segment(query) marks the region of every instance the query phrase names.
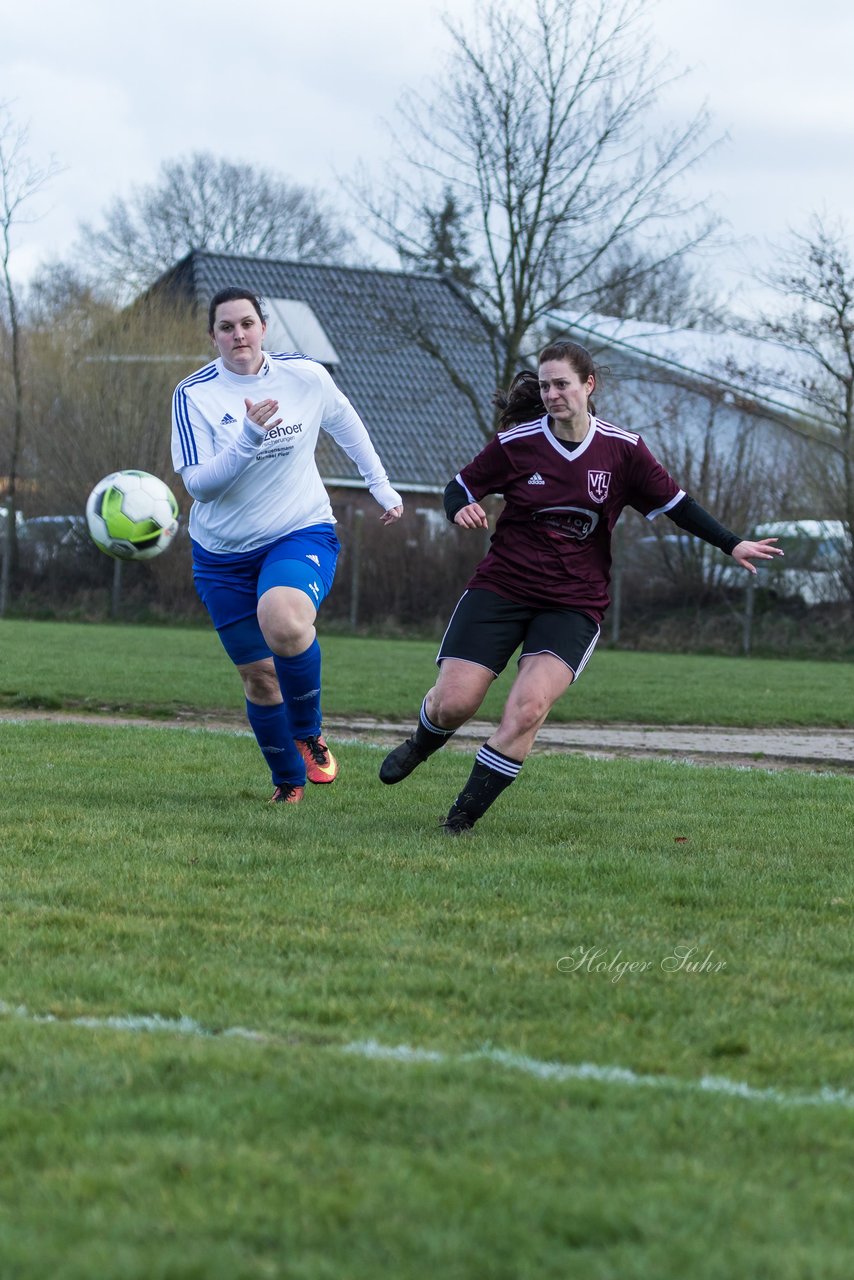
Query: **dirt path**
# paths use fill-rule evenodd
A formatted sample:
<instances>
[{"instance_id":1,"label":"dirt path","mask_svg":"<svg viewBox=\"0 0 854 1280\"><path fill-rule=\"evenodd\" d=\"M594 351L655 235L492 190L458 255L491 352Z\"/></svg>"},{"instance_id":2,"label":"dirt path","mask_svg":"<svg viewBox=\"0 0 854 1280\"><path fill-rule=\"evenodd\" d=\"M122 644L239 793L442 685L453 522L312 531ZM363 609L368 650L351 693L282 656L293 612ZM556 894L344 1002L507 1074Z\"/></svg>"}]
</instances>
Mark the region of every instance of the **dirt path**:
<instances>
[{"instance_id":1,"label":"dirt path","mask_svg":"<svg viewBox=\"0 0 854 1280\"><path fill-rule=\"evenodd\" d=\"M583 754L603 758L648 756L765 768L795 767L824 768L854 773L854 730L800 729L796 730L768 729L756 730L719 727L573 724L547 725L539 732L535 752ZM394 742L411 731L411 726L401 726L385 721L353 720L340 724L339 735L347 730L377 741ZM455 735L469 744L472 740L483 741L495 727L488 722L472 721ZM328 720L327 725L331 734L334 721Z\"/></svg>"},{"instance_id":2,"label":"dirt path","mask_svg":"<svg viewBox=\"0 0 854 1280\"><path fill-rule=\"evenodd\" d=\"M535 752L581 754L598 758L655 757L703 763L770 769L793 768L854 774L854 729L746 729L721 727L569 724L544 726L539 735ZM0 721L31 721L148 726L249 732L240 713L209 715L180 714L170 719L147 720L137 717L40 710L14 710L0 709ZM352 738L381 745L394 744L409 734L413 725L366 717L327 717L323 725L330 738ZM472 742L486 739L495 726L485 721L471 721L459 731L452 744L470 751Z\"/></svg>"}]
</instances>

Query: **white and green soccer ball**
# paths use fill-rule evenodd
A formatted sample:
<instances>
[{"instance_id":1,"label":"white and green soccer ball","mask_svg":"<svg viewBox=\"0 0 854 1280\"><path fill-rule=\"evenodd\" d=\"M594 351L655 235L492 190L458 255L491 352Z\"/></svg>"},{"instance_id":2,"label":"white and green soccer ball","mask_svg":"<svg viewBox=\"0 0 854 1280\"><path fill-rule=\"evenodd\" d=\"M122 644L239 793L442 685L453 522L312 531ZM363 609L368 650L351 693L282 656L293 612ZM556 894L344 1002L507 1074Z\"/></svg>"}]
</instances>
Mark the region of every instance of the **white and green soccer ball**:
<instances>
[{"instance_id":1,"label":"white and green soccer ball","mask_svg":"<svg viewBox=\"0 0 854 1280\"><path fill-rule=\"evenodd\" d=\"M90 535L100 550L113 557L124 560L145 560L158 556L171 544L178 527L178 505L169 487L155 475L139 470L123 470L106 475L92 490L86 503L86 519Z\"/></svg>"}]
</instances>

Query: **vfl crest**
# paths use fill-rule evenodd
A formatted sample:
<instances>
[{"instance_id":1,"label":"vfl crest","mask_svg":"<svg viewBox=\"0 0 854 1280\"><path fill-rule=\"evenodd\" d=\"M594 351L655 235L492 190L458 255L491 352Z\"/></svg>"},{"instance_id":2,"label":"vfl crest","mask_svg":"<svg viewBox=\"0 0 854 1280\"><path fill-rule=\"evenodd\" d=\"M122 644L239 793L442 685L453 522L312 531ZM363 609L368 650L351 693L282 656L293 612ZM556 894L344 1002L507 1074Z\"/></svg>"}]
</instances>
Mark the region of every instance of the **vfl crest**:
<instances>
[{"instance_id":1,"label":"vfl crest","mask_svg":"<svg viewBox=\"0 0 854 1280\"><path fill-rule=\"evenodd\" d=\"M599 503L604 502L608 497L611 475L611 473L606 471L596 471L588 470L588 493L592 501Z\"/></svg>"}]
</instances>

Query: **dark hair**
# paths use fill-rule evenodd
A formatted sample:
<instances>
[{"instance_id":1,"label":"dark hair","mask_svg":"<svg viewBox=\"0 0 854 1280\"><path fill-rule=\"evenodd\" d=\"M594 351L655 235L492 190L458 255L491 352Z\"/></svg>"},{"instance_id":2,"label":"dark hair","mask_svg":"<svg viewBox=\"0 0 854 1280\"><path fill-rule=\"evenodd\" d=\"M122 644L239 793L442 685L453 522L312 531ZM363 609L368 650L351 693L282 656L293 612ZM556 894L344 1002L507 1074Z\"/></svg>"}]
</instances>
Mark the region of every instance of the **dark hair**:
<instances>
[{"instance_id":1,"label":"dark hair","mask_svg":"<svg viewBox=\"0 0 854 1280\"><path fill-rule=\"evenodd\" d=\"M217 307L226 302L242 300L249 301L262 323L266 323L266 317L263 313L261 299L256 293L248 289L234 286L221 289L211 298L208 313L208 329L209 333L213 332Z\"/></svg>"},{"instance_id":2,"label":"dark hair","mask_svg":"<svg viewBox=\"0 0 854 1280\"><path fill-rule=\"evenodd\" d=\"M543 417L544 407L540 393L538 374L529 369L524 369L515 375L507 391L497 391L493 397L493 403L498 413L498 429L505 429L523 422L531 421Z\"/></svg>"},{"instance_id":3,"label":"dark hair","mask_svg":"<svg viewBox=\"0 0 854 1280\"><path fill-rule=\"evenodd\" d=\"M549 361L563 361L569 363L582 382L587 382L588 378L593 377L595 386L599 371L589 351L581 345L568 339L556 339L543 348L539 355L539 364ZM591 398L588 402L589 411L595 416L596 412Z\"/></svg>"}]
</instances>

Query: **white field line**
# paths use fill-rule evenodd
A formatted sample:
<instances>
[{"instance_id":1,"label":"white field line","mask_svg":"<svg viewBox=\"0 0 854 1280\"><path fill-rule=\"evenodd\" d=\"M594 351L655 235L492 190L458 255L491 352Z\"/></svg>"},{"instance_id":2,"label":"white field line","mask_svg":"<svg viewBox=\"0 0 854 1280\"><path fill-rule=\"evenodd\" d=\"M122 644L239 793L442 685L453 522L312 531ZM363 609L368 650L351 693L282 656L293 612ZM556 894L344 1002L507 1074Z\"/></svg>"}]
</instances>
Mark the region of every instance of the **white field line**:
<instances>
[{"instance_id":1,"label":"white field line","mask_svg":"<svg viewBox=\"0 0 854 1280\"><path fill-rule=\"evenodd\" d=\"M405 1045L384 1045L374 1039L329 1047L334 1051L351 1056L406 1065L461 1065L474 1062L485 1062L547 1082L562 1083L581 1081L627 1088L648 1088L671 1092L716 1095L756 1103L768 1103L783 1107L836 1106L854 1110L854 1092L825 1086L816 1092L798 1093L772 1088L759 1088L718 1076L704 1076L694 1081L659 1075L643 1075L628 1068L587 1063L571 1064L545 1061L488 1046L467 1053L453 1054ZM273 1046L284 1046L287 1042L275 1035L239 1027L217 1030L208 1028L188 1017L172 1019L157 1015L83 1016L62 1018L49 1014L34 1014L24 1006L12 1006L0 1000L0 1016L22 1020L32 1024L63 1026L208 1038L232 1038Z\"/></svg>"}]
</instances>

